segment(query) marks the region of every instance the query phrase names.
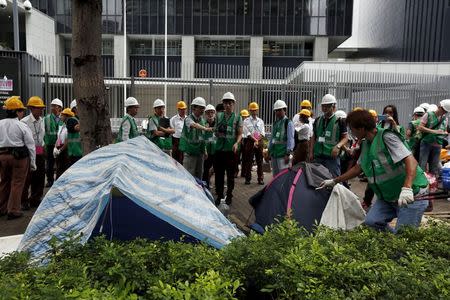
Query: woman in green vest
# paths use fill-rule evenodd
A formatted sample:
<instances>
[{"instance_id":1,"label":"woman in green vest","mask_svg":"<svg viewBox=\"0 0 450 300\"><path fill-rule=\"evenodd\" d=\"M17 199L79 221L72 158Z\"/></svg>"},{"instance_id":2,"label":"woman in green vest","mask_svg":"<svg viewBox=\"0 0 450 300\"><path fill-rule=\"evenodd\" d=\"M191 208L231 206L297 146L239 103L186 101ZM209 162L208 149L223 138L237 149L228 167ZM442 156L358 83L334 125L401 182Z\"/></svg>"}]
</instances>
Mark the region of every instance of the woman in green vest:
<instances>
[{"instance_id":1,"label":"woman in green vest","mask_svg":"<svg viewBox=\"0 0 450 300\"><path fill-rule=\"evenodd\" d=\"M204 112L206 107L206 103L205 99L201 97L197 97L192 101L191 106L192 112L189 116L185 118L179 146L180 150L184 153L183 161L183 165L190 174L195 177L201 179L203 174L203 166L206 153L205 140L204 134L207 132L212 132L214 128L206 127L206 122L203 117Z\"/></svg>"},{"instance_id":2,"label":"woman in green vest","mask_svg":"<svg viewBox=\"0 0 450 300\"><path fill-rule=\"evenodd\" d=\"M381 121L380 123L380 127L385 128L387 128L396 131L401 134L404 139L406 135L405 130L405 128L399 124L398 113L397 109L395 105L388 105L384 107L383 111L383 115L386 116L386 119Z\"/></svg>"},{"instance_id":3,"label":"woman in green vest","mask_svg":"<svg viewBox=\"0 0 450 300\"><path fill-rule=\"evenodd\" d=\"M170 120L165 117L165 105L164 101L160 99L155 99L153 106L155 114L153 116L149 116L148 121L148 126L145 135L162 150L167 154L171 156L172 142L171 134L175 133L174 129L170 127Z\"/></svg>"},{"instance_id":4,"label":"woman in green vest","mask_svg":"<svg viewBox=\"0 0 450 300\"><path fill-rule=\"evenodd\" d=\"M414 196L426 194L428 190L428 180L411 153L401 135L394 130L377 127L375 121L367 110L354 111L349 114L346 120L354 136L360 140L364 140L361 146L361 155L356 165L344 174L334 179L325 180L320 187L332 187L336 184L354 178L362 172L367 176L369 186L377 196L377 200L370 209L365 220L366 225L379 230L390 230L395 232L403 225L418 227L424 212L428 205L428 201L415 201ZM394 218L398 219L394 230L388 224Z\"/></svg>"},{"instance_id":5,"label":"woman in green vest","mask_svg":"<svg viewBox=\"0 0 450 300\"><path fill-rule=\"evenodd\" d=\"M118 135L116 141L117 142L125 141L132 138L139 136L137 125L134 117L138 114L139 104L136 98L132 97L128 97L125 101L125 105L127 113L125 115L122 119Z\"/></svg>"}]
</instances>

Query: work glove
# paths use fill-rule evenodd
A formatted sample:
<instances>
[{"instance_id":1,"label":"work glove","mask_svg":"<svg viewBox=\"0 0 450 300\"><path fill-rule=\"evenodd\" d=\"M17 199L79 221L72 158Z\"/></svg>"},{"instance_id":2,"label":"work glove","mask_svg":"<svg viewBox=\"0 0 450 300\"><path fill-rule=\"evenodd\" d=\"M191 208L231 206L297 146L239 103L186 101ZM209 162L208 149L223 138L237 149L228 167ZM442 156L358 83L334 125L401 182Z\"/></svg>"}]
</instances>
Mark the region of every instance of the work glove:
<instances>
[{"instance_id":1,"label":"work glove","mask_svg":"<svg viewBox=\"0 0 450 300\"><path fill-rule=\"evenodd\" d=\"M398 200L398 206L400 207L405 206L414 202L414 196L412 188L404 187L403 186Z\"/></svg>"},{"instance_id":2,"label":"work glove","mask_svg":"<svg viewBox=\"0 0 450 300\"><path fill-rule=\"evenodd\" d=\"M56 157L60 154L60 150L55 147L53 151L53 154L54 158L58 158Z\"/></svg>"},{"instance_id":3,"label":"work glove","mask_svg":"<svg viewBox=\"0 0 450 300\"><path fill-rule=\"evenodd\" d=\"M318 188L317 189L329 188L332 189L336 184L336 182L332 179L328 179L323 181L322 182Z\"/></svg>"},{"instance_id":4,"label":"work glove","mask_svg":"<svg viewBox=\"0 0 450 300\"><path fill-rule=\"evenodd\" d=\"M35 163L32 163L30 167L30 168L33 173L34 170L35 172L37 168Z\"/></svg>"}]
</instances>

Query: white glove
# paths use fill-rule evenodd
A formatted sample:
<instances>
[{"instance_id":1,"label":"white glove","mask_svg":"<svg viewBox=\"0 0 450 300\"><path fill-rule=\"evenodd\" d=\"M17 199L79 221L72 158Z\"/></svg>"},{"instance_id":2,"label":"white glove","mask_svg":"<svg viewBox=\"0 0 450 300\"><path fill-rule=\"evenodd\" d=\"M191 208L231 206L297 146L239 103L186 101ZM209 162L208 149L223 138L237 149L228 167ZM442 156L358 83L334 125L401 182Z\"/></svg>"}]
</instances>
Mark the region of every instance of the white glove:
<instances>
[{"instance_id":1,"label":"white glove","mask_svg":"<svg viewBox=\"0 0 450 300\"><path fill-rule=\"evenodd\" d=\"M402 187L402 188L398 201L398 206L400 207L405 206L414 202L414 196L412 188Z\"/></svg>"},{"instance_id":2,"label":"white glove","mask_svg":"<svg viewBox=\"0 0 450 300\"><path fill-rule=\"evenodd\" d=\"M335 179L327 179L329 180L324 180L317 189L329 188L332 189L336 184L337 183L333 180Z\"/></svg>"},{"instance_id":3,"label":"white glove","mask_svg":"<svg viewBox=\"0 0 450 300\"><path fill-rule=\"evenodd\" d=\"M53 154L54 158L58 158L56 157L60 154L60 150L55 147L53 151Z\"/></svg>"},{"instance_id":4,"label":"white glove","mask_svg":"<svg viewBox=\"0 0 450 300\"><path fill-rule=\"evenodd\" d=\"M36 171L37 168L35 163L32 163L30 167L31 171Z\"/></svg>"}]
</instances>

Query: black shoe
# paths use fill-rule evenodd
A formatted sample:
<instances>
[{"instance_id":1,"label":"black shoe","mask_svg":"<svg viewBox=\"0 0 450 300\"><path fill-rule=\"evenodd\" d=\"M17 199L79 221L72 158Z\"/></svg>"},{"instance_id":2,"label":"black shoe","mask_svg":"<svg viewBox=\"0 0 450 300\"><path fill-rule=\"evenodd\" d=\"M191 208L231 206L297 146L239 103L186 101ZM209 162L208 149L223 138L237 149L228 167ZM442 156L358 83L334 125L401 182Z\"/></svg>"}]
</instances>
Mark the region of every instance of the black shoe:
<instances>
[{"instance_id":1,"label":"black shoe","mask_svg":"<svg viewBox=\"0 0 450 300\"><path fill-rule=\"evenodd\" d=\"M10 213L7 216L7 220L11 220L19 218L23 216L23 213L14 214Z\"/></svg>"},{"instance_id":2,"label":"black shoe","mask_svg":"<svg viewBox=\"0 0 450 300\"><path fill-rule=\"evenodd\" d=\"M215 205L218 206L220 205L221 199L224 197L217 197L215 201Z\"/></svg>"},{"instance_id":3,"label":"black shoe","mask_svg":"<svg viewBox=\"0 0 450 300\"><path fill-rule=\"evenodd\" d=\"M232 196L230 197L231 196L227 196L225 202L227 205L231 205L232 201Z\"/></svg>"},{"instance_id":4,"label":"black shoe","mask_svg":"<svg viewBox=\"0 0 450 300\"><path fill-rule=\"evenodd\" d=\"M258 180L258 184L260 185L264 185L265 184L263 180Z\"/></svg>"},{"instance_id":5,"label":"black shoe","mask_svg":"<svg viewBox=\"0 0 450 300\"><path fill-rule=\"evenodd\" d=\"M250 185L251 182L246 180L245 183L245 185Z\"/></svg>"}]
</instances>

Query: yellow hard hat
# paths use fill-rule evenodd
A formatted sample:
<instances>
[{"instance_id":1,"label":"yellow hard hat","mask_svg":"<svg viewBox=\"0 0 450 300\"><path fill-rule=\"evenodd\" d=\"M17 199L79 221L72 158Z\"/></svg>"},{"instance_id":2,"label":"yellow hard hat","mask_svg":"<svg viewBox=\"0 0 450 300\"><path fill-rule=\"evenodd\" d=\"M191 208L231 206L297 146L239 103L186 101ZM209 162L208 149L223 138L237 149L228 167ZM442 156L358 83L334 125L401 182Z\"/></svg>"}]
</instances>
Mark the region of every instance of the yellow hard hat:
<instances>
[{"instance_id":1,"label":"yellow hard hat","mask_svg":"<svg viewBox=\"0 0 450 300\"><path fill-rule=\"evenodd\" d=\"M181 101L177 102L177 106L176 104L177 109L186 109L187 107L186 103L184 101Z\"/></svg>"},{"instance_id":2,"label":"yellow hard hat","mask_svg":"<svg viewBox=\"0 0 450 300\"><path fill-rule=\"evenodd\" d=\"M352 110L355 111L363 111L364 109L360 107L356 107Z\"/></svg>"},{"instance_id":3,"label":"yellow hard hat","mask_svg":"<svg viewBox=\"0 0 450 300\"><path fill-rule=\"evenodd\" d=\"M300 115L304 115L308 117L312 116L311 115L311 112L307 109L302 109L299 113Z\"/></svg>"},{"instance_id":4,"label":"yellow hard hat","mask_svg":"<svg viewBox=\"0 0 450 300\"><path fill-rule=\"evenodd\" d=\"M6 110L14 110L25 109L25 108L19 96L12 96L6 100L4 104Z\"/></svg>"},{"instance_id":5,"label":"yellow hard hat","mask_svg":"<svg viewBox=\"0 0 450 300\"><path fill-rule=\"evenodd\" d=\"M44 108L45 106L45 105L42 99L38 96L33 96L29 98L27 105L29 107Z\"/></svg>"},{"instance_id":6,"label":"yellow hard hat","mask_svg":"<svg viewBox=\"0 0 450 300\"><path fill-rule=\"evenodd\" d=\"M259 109L259 105L255 102L251 102L249 105L249 110L252 111L257 110Z\"/></svg>"},{"instance_id":7,"label":"yellow hard hat","mask_svg":"<svg viewBox=\"0 0 450 300\"><path fill-rule=\"evenodd\" d=\"M76 116L75 115L70 108L66 108L60 113L71 117L72 117Z\"/></svg>"},{"instance_id":8,"label":"yellow hard hat","mask_svg":"<svg viewBox=\"0 0 450 300\"><path fill-rule=\"evenodd\" d=\"M244 109L242 111L241 109L240 115L243 117L248 117L249 115L249 114L248 110Z\"/></svg>"},{"instance_id":9,"label":"yellow hard hat","mask_svg":"<svg viewBox=\"0 0 450 300\"><path fill-rule=\"evenodd\" d=\"M312 108L311 102L308 100L303 100L300 105L302 107L307 107Z\"/></svg>"},{"instance_id":10,"label":"yellow hard hat","mask_svg":"<svg viewBox=\"0 0 450 300\"><path fill-rule=\"evenodd\" d=\"M368 112L374 117L377 117L378 115L376 111L372 109L371 108Z\"/></svg>"}]
</instances>

